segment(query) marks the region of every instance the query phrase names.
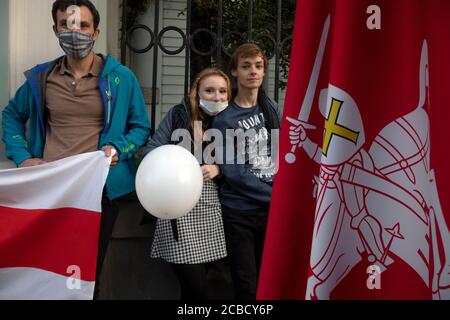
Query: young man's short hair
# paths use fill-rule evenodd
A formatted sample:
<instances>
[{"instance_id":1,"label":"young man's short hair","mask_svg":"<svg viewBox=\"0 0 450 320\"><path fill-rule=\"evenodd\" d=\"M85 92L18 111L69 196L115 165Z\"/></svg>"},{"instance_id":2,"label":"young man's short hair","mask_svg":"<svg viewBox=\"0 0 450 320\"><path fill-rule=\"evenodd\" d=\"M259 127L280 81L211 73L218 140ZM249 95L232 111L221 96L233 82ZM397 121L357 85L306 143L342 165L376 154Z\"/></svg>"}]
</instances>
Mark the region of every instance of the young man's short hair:
<instances>
[{"instance_id":1,"label":"young man's short hair","mask_svg":"<svg viewBox=\"0 0 450 320\"><path fill-rule=\"evenodd\" d=\"M245 43L237 48L234 52L231 58L231 70L236 70L238 66L239 60L239 59L244 58L254 57L258 56L262 58L264 62L264 69L267 69L268 61L267 57L263 51L260 47L253 43Z\"/></svg>"},{"instance_id":2,"label":"young man's short hair","mask_svg":"<svg viewBox=\"0 0 450 320\"><path fill-rule=\"evenodd\" d=\"M100 22L100 15L98 11L92 2L88 0L56 0L53 4L52 11L52 15L55 25L57 25L57 12L60 11L66 11L69 6L75 5L80 7L83 6L87 7L91 12L93 16L94 20L94 27L95 31L98 27Z\"/></svg>"}]
</instances>

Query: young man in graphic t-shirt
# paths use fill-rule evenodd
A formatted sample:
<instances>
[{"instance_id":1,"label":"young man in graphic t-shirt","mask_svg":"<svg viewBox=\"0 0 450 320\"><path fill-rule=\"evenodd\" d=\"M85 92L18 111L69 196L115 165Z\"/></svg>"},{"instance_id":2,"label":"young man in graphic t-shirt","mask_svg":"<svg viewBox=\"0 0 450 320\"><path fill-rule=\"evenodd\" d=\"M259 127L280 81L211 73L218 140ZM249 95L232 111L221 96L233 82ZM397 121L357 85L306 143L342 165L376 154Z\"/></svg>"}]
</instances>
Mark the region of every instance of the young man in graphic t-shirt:
<instances>
[{"instance_id":1,"label":"young man in graphic t-shirt","mask_svg":"<svg viewBox=\"0 0 450 320\"><path fill-rule=\"evenodd\" d=\"M266 96L261 88L267 66L267 58L261 49L254 44L248 43L237 48L232 57L231 72L236 79L237 85L237 91L228 108L213 119L212 127L221 131L224 138L224 148L220 166L223 179L223 183L220 189L220 194L228 252L230 257L231 269L236 298L242 300L254 300L256 296L256 291L265 235L275 169L271 146L274 130L280 129L280 116L276 104Z\"/></svg>"}]
</instances>

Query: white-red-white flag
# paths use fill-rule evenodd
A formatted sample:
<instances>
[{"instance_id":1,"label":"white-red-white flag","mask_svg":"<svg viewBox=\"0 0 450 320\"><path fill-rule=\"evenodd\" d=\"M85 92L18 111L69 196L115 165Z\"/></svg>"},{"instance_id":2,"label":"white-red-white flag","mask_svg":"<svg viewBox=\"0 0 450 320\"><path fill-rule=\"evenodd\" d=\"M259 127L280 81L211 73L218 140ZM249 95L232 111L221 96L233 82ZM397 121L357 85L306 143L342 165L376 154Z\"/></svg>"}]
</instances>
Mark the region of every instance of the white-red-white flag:
<instances>
[{"instance_id":1,"label":"white-red-white flag","mask_svg":"<svg viewBox=\"0 0 450 320\"><path fill-rule=\"evenodd\" d=\"M95 279L101 207L102 192L109 171L110 161L101 151L72 157L36 167L0 171L0 300L89 300L93 298Z\"/></svg>"}]
</instances>

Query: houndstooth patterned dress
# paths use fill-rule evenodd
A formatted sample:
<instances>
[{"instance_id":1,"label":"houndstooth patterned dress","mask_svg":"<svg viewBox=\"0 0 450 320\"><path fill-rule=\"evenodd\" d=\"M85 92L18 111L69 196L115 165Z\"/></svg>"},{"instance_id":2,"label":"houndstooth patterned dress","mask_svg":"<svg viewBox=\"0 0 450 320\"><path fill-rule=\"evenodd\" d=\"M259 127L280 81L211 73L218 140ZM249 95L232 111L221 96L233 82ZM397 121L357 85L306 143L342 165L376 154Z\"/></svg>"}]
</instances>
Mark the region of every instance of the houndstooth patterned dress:
<instances>
[{"instance_id":1,"label":"houndstooth patterned dress","mask_svg":"<svg viewBox=\"0 0 450 320\"><path fill-rule=\"evenodd\" d=\"M161 258L168 262L176 264L198 264L205 263L221 259L227 256L222 217L221 206L219 201L218 188L217 184L213 181L209 181L204 184L200 200L191 212L182 218L177 219L178 235L178 243L175 239L171 225L171 221L158 219L151 252L151 258Z\"/></svg>"}]
</instances>

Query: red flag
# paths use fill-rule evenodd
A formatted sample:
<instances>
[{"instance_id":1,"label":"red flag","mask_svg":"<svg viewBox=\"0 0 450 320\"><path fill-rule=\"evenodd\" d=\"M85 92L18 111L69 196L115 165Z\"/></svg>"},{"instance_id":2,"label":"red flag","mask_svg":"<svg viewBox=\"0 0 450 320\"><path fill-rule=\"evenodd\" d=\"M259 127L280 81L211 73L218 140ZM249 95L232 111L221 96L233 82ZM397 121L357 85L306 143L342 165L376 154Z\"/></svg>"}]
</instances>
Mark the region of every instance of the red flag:
<instances>
[{"instance_id":1,"label":"red flag","mask_svg":"<svg viewBox=\"0 0 450 320\"><path fill-rule=\"evenodd\" d=\"M450 3L446 1L423 1L417 0L377 1L353 0L332 1L298 0L297 11L280 149L280 168L275 182L258 293L260 299L450 299L450 202L447 196L450 190L450 171L447 167L450 155L447 139L450 93L448 89L450 69Z\"/></svg>"}]
</instances>

